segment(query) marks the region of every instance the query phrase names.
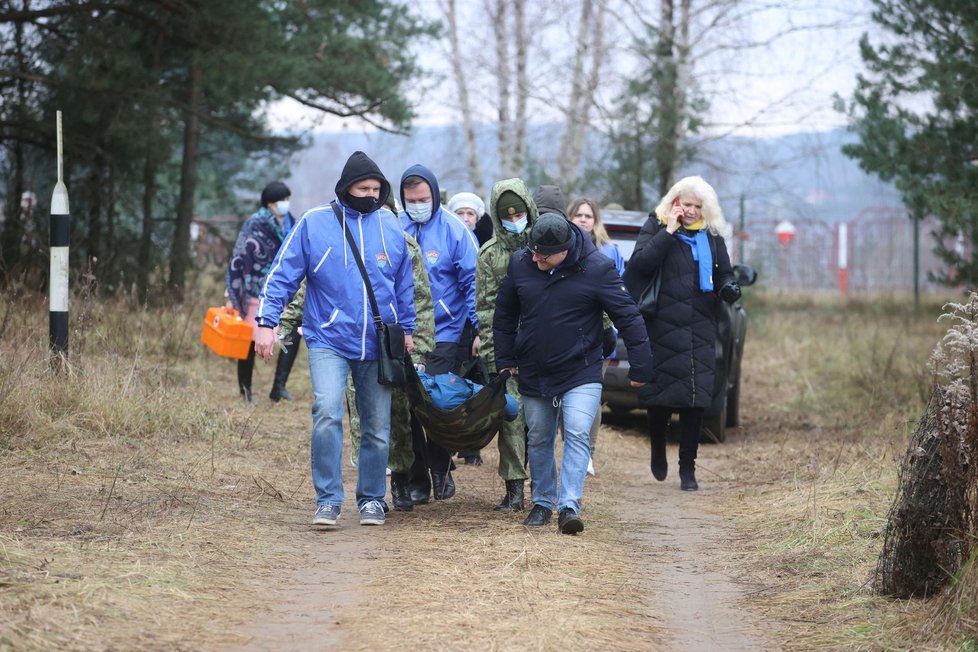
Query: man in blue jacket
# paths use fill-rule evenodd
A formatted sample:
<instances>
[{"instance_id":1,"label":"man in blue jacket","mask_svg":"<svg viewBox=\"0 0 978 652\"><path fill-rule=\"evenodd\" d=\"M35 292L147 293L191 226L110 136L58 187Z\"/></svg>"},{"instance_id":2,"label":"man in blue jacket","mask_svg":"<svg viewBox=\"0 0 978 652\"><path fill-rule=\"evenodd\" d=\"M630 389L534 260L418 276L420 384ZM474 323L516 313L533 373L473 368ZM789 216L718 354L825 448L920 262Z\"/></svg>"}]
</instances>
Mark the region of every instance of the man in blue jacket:
<instances>
[{"instance_id":1,"label":"man in blue jacket","mask_svg":"<svg viewBox=\"0 0 978 652\"><path fill-rule=\"evenodd\" d=\"M603 334L602 315L606 312L620 332L628 350L630 384L637 388L651 379L652 358L644 322L632 298L625 289L612 260L602 255L576 225L554 213L545 213L533 224L528 247L513 254L496 300L493 328L496 367L517 376L528 430L528 444L533 508L523 523L528 526L544 526L550 521L554 509L558 510L558 528L563 534L575 534L585 529L579 510L589 457L589 433L596 411L600 408ZM558 415L562 415L564 434L563 455L558 493L555 443Z\"/></svg>"},{"instance_id":2,"label":"man in blue jacket","mask_svg":"<svg viewBox=\"0 0 978 652\"><path fill-rule=\"evenodd\" d=\"M478 351L478 321L475 311L475 270L479 244L474 234L458 215L441 207L440 191L436 176L425 166L413 165L403 173L400 186L401 203L405 207L401 215L402 228L420 244L429 279L435 312L435 347L425 362L426 372L432 375L457 371L458 349L468 319L476 333L472 356ZM432 488L435 500L451 498L455 492L455 484L450 472L452 452L426 438L420 424L414 421L412 427L415 461L409 480L409 495L415 504L427 503Z\"/></svg>"},{"instance_id":3,"label":"man in blue jacket","mask_svg":"<svg viewBox=\"0 0 978 652\"><path fill-rule=\"evenodd\" d=\"M395 217L382 205L392 189L375 163L359 150L349 158L335 187L336 204L319 206L306 212L285 239L267 277L258 305L256 353L268 361L277 339L274 330L282 312L305 277L307 287L302 325L307 344L314 398L311 449L312 478L318 504L313 523L317 525L335 525L345 496L342 483L343 399L347 375L352 371L361 423L361 438L356 495L361 525L382 525L385 520L386 470L390 437L391 389L378 383L378 336L366 287L346 234L352 234L377 301L382 322L400 324L405 332L407 349L412 351L415 322L412 269L405 238Z\"/></svg>"}]
</instances>

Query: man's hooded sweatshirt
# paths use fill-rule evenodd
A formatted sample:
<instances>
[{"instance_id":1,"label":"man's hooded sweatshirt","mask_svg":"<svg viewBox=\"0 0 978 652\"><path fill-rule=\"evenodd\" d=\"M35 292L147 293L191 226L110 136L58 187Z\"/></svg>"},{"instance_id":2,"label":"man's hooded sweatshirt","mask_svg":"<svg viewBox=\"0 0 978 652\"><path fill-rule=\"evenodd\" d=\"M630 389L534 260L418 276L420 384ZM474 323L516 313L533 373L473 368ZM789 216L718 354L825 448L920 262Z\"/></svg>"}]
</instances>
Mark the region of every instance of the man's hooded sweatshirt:
<instances>
[{"instance_id":1,"label":"man's hooded sweatshirt","mask_svg":"<svg viewBox=\"0 0 978 652\"><path fill-rule=\"evenodd\" d=\"M459 216L441 207L440 189L435 175L425 166L413 165L404 172L401 181L400 197L402 206L406 206L404 195L404 180L411 176L424 178L431 190L433 204L431 218L423 224L413 221L404 210L400 217L403 229L418 242L422 250L428 274L435 311L435 341L459 343L467 318L477 329L480 324L476 315L475 274L478 244L475 236Z\"/></svg>"},{"instance_id":2,"label":"man's hooded sweatshirt","mask_svg":"<svg viewBox=\"0 0 978 652\"><path fill-rule=\"evenodd\" d=\"M378 338L366 287L345 233L351 233L362 258L384 323L399 323L409 335L415 328L412 269L407 244L395 216L382 205L391 188L376 164L362 152L357 151L349 158L335 187L338 215L328 203L306 212L286 238L267 277L259 302L257 321L260 326L273 327L278 324L281 313L298 288L304 276L308 282L302 324L308 348L327 348L349 359L374 360L378 358ZM365 179L378 179L381 183L380 195L371 211L363 214L345 205L343 199L351 185Z\"/></svg>"},{"instance_id":3,"label":"man's hooded sweatshirt","mask_svg":"<svg viewBox=\"0 0 978 652\"><path fill-rule=\"evenodd\" d=\"M493 224L494 236L483 245L479 252L476 274L477 280L477 312L480 322L483 326L480 332L481 342L480 355L486 362L491 372L496 372L493 332L492 327L497 295L505 277L512 254L521 249L538 216L538 209L523 181L517 177L497 182L492 188L490 202L487 208ZM515 234L502 228L496 205L505 191L512 191L526 204L528 211L528 226L522 234Z\"/></svg>"}]
</instances>

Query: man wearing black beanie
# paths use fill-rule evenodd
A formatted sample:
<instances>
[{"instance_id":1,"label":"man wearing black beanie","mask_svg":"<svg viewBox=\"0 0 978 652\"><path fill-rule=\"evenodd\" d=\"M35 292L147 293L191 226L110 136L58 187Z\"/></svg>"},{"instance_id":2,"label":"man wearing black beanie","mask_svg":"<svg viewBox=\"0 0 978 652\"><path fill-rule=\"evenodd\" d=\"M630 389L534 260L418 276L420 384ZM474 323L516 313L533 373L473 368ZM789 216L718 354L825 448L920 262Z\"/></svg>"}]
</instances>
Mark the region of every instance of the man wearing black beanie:
<instances>
[{"instance_id":1,"label":"man wearing black beanie","mask_svg":"<svg viewBox=\"0 0 978 652\"><path fill-rule=\"evenodd\" d=\"M596 411L600 408L602 365L602 321L605 311L619 330L627 348L631 365L629 375L633 387L644 385L651 377L652 358L643 319L611 260L601 254L579 228L557 213L544 213L534 224L526 247L513 254L496 300L493 324L496 369L509 371L518 380L528 432L527 439L533 506L523 524L534 528L547 525L554 510L558 510L558 530L564 534L577 534L585 528L580 514L587 464L590 457L589 435ZM563 419L564 445L558 486L555 446L558 415Z\"/></svg>"},{"instance_id":2,"label":"man wearing black beanie","mask_svg":"<svg viewBox=\"0 0 978 652\"><path fill-rule=\"evenodd\" d=\"M286 239L269 273L259 301L256 353L268 361L277 339L274 331L282 312L305 277L306 293L302 325L309 352L310 373L314 395L311 447L312 475L317 507L313 520L314 525L336 525L345 495L342 481L343 433L343 400L347 376L352 372L361 426L361 438L356 495L361 525L382 525L385 521L386 472L390 438L391 388L378 382L378 338L368 291L348 238L352 236L384 323L397 323L404 329L406 349L412 351L415 324L414 287L410 256L402 229L384 205L391 188L376 164L365 154L359 151L350 156L335 187L336 201L306 212Z\"/></svg>"}]
</instances>

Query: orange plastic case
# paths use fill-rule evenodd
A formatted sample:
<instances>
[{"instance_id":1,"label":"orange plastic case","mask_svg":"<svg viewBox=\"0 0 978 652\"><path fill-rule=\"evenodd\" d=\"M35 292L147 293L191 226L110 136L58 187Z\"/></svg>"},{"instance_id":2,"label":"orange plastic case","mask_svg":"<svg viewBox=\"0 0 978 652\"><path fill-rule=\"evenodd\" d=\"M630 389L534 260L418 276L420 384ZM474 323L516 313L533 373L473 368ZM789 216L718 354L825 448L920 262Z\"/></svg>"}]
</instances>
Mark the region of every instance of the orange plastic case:
<instances>
[{"instance_id":1,"label":"orange plastic case","mask_svg":"<svg viewBox=\"0 0 978 652\"><path fill-rule=\"evenodd\" d=\"M238 311L232 308L220 307L210 307L206 313L201 334L201 340L207 347L220 356L235 359L246 359L252 346L253 332L253 326L242 319Z\"/></svg>"}]
</instances>

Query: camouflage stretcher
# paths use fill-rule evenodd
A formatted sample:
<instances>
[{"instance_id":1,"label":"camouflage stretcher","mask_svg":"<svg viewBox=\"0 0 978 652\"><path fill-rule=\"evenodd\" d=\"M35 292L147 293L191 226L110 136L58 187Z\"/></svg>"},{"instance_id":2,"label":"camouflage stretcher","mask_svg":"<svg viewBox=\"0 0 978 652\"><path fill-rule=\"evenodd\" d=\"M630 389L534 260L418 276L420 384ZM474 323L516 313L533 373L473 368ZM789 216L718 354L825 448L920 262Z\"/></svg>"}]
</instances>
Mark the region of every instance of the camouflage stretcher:
<instances>
[{"instance_id":1,"label":"camouflage stretcher","mask_svg":"<svg viewBox=\"0 0 978 652\"><path fill-rule=\"evenodd\" d=\"M412 412L422 425L428 438L451 451L475 451L484 448L496 435L505 419L505 407L506 381L510 375L508 371L503 371L465 402L450 410L443 410L434 406L418 375L409 354L407 360L407 384L405 388Z\"/></svg>"}]
</instances>

